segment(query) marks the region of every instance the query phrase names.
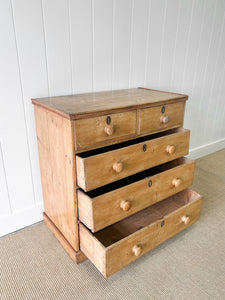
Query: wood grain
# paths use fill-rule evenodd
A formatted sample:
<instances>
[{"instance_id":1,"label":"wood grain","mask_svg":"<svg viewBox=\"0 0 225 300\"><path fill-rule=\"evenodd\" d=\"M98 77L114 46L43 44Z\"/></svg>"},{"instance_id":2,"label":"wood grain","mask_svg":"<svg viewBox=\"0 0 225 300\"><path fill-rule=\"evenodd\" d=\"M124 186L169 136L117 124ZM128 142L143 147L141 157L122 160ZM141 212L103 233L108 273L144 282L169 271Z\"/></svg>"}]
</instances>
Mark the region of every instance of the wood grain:
<instances>
[{"instance_id":1,"label":"wood grain","mask_svg":"<svg viewBox=\"0 0 225 300\"><path fill-rule=\"evenodd\" d=\"M175 103L167 105L163 105L145 109L140 109L139 114L139 134L141 134L162 131L167 129L179 127L183 126L184 111L185 107L185 102L177 102L179 103ZM161 112L164 111L164 113Z\"/></svg>"},{"instance_id":2,"label":"wood grain","mask_svg":"<svg viewBox=\"0 0 225 300\"><path fill-rule=\"evenodd\" d=\"M105 276L105 266L107 262L106 263L105 256L105 247L99 242L97 238L96 238L92 235L90 233L85 227L82 223L79 224L80 240L80 247L85 254L104 276Z\"/></svg>"},{"instance_id":3,"label":"wood grain","mask_svg":"<svg viewBox=\"0 0 225 300\"><path fill-rule=\"evenodd\" d=\"M120 112L144 107L148 107L163 104L171 103L179 101L184 101L188 99L187 95L178 94L147 89L133 88L135 89L130 89L122 90L101 92L80 94L36 99L32 99L32 102L36 104L63 116L72 119L79 119L83 118L115 112Z\"/></svg>"},{"instance_id":4,"label":"wood grain","mask_svg":"<svg viewBox=\"0 0 225 300\"><path fill-rule=\"evenodd\" d=\"M104 193L104 189L101 188L103 194L96 196L92 196L94 192L88 193L91 195L86 194L80 190L78 190L78 204L79 218L93 233L99 230L123 219L143 209L176 193L177 193L191 185L193 181L195 162L186 158L181 158L161 166L157 167L154 175L152 175L152 169L144 173L145 178L141 179L143 175L139 175L140 178L136 181L132 183L118 188L112 187L112 191ZM182 182L176 187L174 186L173 181L178 179ZM151 181L151 185L149 187L149 181ZM127 208L129 209L123 209L123 207Z\"/></svg>"},{"instance_id":5,"label":"wood grain","mask_svg":"<svg viewBox=\"0 0 225 300\"><path fill-rule=\"evenodd\" d=\"M115 181L133 174L177 158L182 156L188 154L190 130L181 129L175 129L169 134L150 140L147 139L146 141L129 146L99 154L92 155L85 157L82 154L76 155L77 173L77 183L83 190L88 191L109 183ZM123 169L120 173L113 171L113 164L120 162L123 164ZM174 154L169 154L165 151L168 145L172 145L176 148ZM143 146L146 145L146 151L143 151Z\"/></svg>"},{"instance_id":6,"label":"wood grain","mask_svg":"<svg viewBox=\"0 0 225 300\"><path fill-rule=\"evenodd\" d=\"M185 101L188 97L184 95L145 89L130 89L126 90L94 93L61 97L51 97L39 100L34 100L37 132L45 211L44 218L47 225L55 235L76 263L85 260L87 256L96 266L105 277L112 274L159 244L190 225L198 219L201 209L202 197L196 193L189 190L181 191L193 183L194 162L185 158L179 158L188 153L190 131L182 128L185 105ZM91 233L80 221L95 233ZM79 186L85 191L80 191Z\"/></svg>"},{"instance_id":7,"label":"wood grain","mask_svg":"<svg viewBox=\"0 0 225 300\"><path fill-rule=\"evenodd\" d=\"M76 263L80 263L88 258L80 251L75 251L68 241L66 239L54 224L46 214L47 213L43 213L43 218L45 223L58 240L70 256Z\"/></svg>"},{"instance_id":8,"label":"wood grain","mask_svg":"<svg viewBox=\"0 0 225 300\"><path fill-rule=\"evenodd\" d=\"M197 221L199 217L203 200L202 196L190 190L185 190L142 211L99 232L94 235L82 224L79 225L80 235L80 241L81 249L85 254L94 264L105 277L109 276L133 261L138 258L133 251L135 244L141 248L141 254L139 251L139 256L141 256L158 245ZM189 216L190 222L186 225L182 220L183 216Z\"/></svg>"},{"instance_id":9,"label":"wood grain","mask_svg":"<svg viewBox=\"0 0 225 300\"><path fill-rule=\"evenodd\" d=\"M71 121L49 111L35 105L36 128L38 143L40 165L45 211L46 213L55 225L76 251L79 250L77 216L77 211L75 187L75 158L74 160L73 127Z\"/></svg>"},{"instance_id":10,"label":"wood grain","mask_svg":"<svg viewBox=\"0 0 225 300\"><path fill-rule=\"evenodd\" d=\"M133 136L135 136L137 130L136 125L137 121L136 110L126 112L114 114L108 114L104 116L100 116L92 118L83 119L74 121L75 133L75 145L76 149L78 149L104 142L113 141L121 137L126 138ZM107 117L110 121L110 124L107 124Z\"/></svg>"}]
</instances>

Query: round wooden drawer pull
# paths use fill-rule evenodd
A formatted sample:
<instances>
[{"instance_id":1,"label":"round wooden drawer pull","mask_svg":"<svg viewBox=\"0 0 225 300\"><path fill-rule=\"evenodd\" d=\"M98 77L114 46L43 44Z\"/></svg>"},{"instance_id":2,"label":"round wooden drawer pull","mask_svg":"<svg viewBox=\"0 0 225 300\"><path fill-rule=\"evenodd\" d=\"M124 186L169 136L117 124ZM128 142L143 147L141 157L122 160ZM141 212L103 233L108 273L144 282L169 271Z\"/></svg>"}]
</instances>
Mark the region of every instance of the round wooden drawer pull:
<instances>
[{"instance_id":1,"label":"round wooden drawer pull","mask_svg":"<svg viewBox=\"0 0 225 300\"><path fill-rule=\"evenodd\" d=\"M166 149L166 152L170 154L174 154L175 152L175 146L171 145L168 145Z\"/></svg>"},{"instance_id":2,"label":"round wooden drawer pull","mask_svg":"<svg viewBox=\"0 0 225 300\"><path fill-rule=\"evenodd\" d=\"M110 136L113 135L114 131L114 126L110 124L106 124L108 125L105 125L105 129L104 129L106 134Z\"/></svg>"},{"instance_id":3,"label":"round wooden drawer pull","mask_svg":"<svg viewBox=\"0 0 225 300\"><path fill-rule=\"evenodd\" d=\"M169 122L169 116L165 115L164 115L160 117L160 123L165 124Z\"/></svg>"},{"instance_id":4,"label":"round wooden drawer pull","mask_svg":"<svg viewBox=\"0 0 225 300\"><path fill-rule=\"evenodd\" d=\"M127 211L131 208L131 204L130 201L126 200L124 200L120 203L120 207L123 211Z\"/></svg>"},{"instance_id":5,"label":"round wooden drawer pull","mask_svg":"<svg viewBox=\"0 0 225 300\"><path fill-rule=\"evenodd\" d=\"M119 173L123 170L123 166L122 162L116 162L118 163L114 163L113 166L113 170L118 173Z\"/></svg>"},{"instance_id":6,"label":"round wooden drawer pull","mask_svg":"<svg viewBox=\"0 0 225 300\"><path fill-rule=\"evenodd\" d=\"M190 221L190 217L188 216L182 216L181 221L182 219L182 221L186 226Z\"/></svg>"},{"instance_id":7,"label":"round wooden drawer pull","mask_svg":"<svg viewBox=\"0 0 225 300\"><path fill-rule=\"evenodd\" d=\"M181 185L182 181L180 178L176 178L172 180L172 183L174 187L179 187Z\"/></svg>"},{"instance_id":8,"label":"round wooden drawer pull","mask_svg":"<svg viewBox=\"0 0 225 300\"><path fill-rule=\"evenodd\" d=\"M139 256L141 254L142 250L142 248L140 246L136 245L134 247L133 245L132 252L133 252L135 256Z\"/></svg>"}]
</instances>

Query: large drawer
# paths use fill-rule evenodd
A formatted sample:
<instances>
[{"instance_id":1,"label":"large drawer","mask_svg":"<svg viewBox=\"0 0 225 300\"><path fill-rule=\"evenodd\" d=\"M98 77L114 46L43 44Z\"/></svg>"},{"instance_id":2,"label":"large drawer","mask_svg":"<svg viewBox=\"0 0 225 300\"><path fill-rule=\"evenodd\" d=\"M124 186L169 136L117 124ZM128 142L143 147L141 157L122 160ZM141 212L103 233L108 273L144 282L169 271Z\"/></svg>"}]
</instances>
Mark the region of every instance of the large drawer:
<instances>
[{"instance_id":1,"label":"large drawer","mask_svg":"<svg viewBox=\"0 0 225 300\"><path fill-rule=\"evenodd\" d=\"M77 183L83 190L88 191L126 177L166 162L170 161L188 154L190 131L182 128L178 128L167 131L121 143L110 146L81 153L76 156L77 176Z\"/></svg>"},{"instance_id":2,"label":"large drawer","mask_svg":"<svg viewBox=\"0 0 225 300\"><path fill-rule=\"evenodd\" d=\"M118 139L131 137L135 136L136 132L137 122L137 114L136 110L131 111L111 114L102 116L87 118L74 121L75 135L75 143L76 149L86 148L91 145L94 145L104 143Z\"/></svg>"},{"instance_id":3,"label":"large drawer","mask_svg":"<svg viewBox=\"0 0 225 300\"><path fill-rule=\"evenodd\" d=\"M79 219L93 232L95 232L125 218L151 205L183 190L191 185L193 181L195 162L187 158L183 157L178 159L134 175L116 182L85 193L81 190L78 190L78 201Z\"/></svg>"},{"instance_id":4,"label":"large drawer","mask_svg":"<svg viewBox=\"0 0 225 300\"><path fill-rule=\"evenodd\" d=\"M82 224L79 225L80 237L80 246L81 250L92 262L105 277L107 277L133 261L169 238L173 236L195 222L199 218L203 199L202 196L190 190L185 190L174 195L167 199L157 203L119 222L93 234Z\"/></svg>"},{"instance_id":5,"label":"large drawer","mask_svg":"<svg viewBox=\"0 0 225 300\"><path fill-rule=\"evenodd\" d=\"M181 102L170 104L153 107L139 110L139 134L143 134L156 132L177 127L183 126L184 113L185 107L185 101L184 101L182 102Z\"/></svg>"}]
</instances>

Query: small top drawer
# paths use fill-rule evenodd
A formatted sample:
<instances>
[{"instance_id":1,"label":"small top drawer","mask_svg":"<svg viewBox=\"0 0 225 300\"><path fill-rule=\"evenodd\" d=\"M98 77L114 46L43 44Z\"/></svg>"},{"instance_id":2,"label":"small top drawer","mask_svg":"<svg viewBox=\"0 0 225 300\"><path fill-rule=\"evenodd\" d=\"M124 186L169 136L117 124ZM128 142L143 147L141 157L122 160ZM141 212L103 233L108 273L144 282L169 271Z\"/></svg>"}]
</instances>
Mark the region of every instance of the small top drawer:
<instances>
[{"instance_id":1,"label":"small top drawer","mask_svg":"<svg viewBox=\"0 0 225 300\"><path fill-rule=\"evenodd\" d=\"M151 133L168 129L179 127L183 125L184 112L185 106L185 102L180 102L176 103L165 105L158 106L139 110L139 132L140 134Z\"/></svg>"},{"instance_id":2,"label":"small top drawer","mask_svg":"<svg viewBox=\"0 0 225 300\"><path fill-rule=\"evenodd\" d=\"M134 111L124 112L89 118L77 120L74 121L75 131L75 139L76 149L87 148L88 146L121 138L126 137L134 136L136 133L137 114L135 109Z\"/></svg>"}]
</instances>

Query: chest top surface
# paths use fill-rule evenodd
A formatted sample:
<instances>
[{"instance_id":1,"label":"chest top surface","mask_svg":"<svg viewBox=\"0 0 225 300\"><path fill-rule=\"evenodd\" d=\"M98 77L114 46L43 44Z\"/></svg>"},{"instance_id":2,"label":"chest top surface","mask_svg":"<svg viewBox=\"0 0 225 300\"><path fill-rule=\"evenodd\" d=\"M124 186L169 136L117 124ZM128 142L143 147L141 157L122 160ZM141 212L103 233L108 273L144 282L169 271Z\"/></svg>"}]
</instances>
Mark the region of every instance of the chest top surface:
<instances>
[{"instance_id":1,"label":"chest top surface","mask_svg":"<svg viewBox=\"0 0 225 300\"><path fill-rule=\"evenodd\" d=\"M99 114L110 112L120 112L128 109L132 109L148 107L159 105L162 103L169 103L179 101L184 101L188 99L188 95L160 91L142 88L132 88L134 89L129 89L110 91L90 93L80 94L61 96L32 99L33 104L38 105L55 112L67 118L74 119L79 119Z\"/></svg>"}]
</instances>

